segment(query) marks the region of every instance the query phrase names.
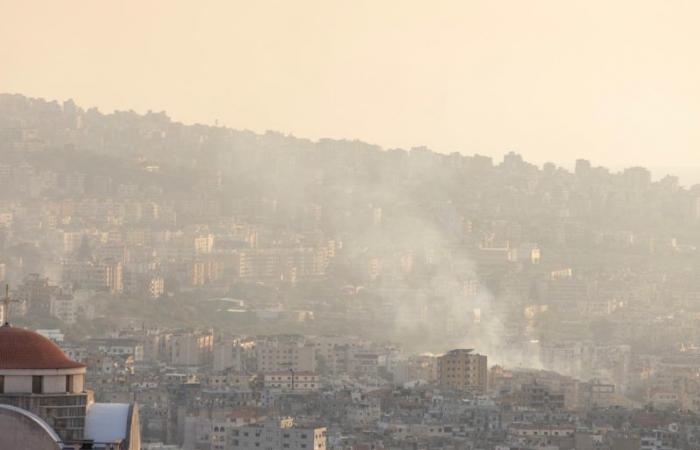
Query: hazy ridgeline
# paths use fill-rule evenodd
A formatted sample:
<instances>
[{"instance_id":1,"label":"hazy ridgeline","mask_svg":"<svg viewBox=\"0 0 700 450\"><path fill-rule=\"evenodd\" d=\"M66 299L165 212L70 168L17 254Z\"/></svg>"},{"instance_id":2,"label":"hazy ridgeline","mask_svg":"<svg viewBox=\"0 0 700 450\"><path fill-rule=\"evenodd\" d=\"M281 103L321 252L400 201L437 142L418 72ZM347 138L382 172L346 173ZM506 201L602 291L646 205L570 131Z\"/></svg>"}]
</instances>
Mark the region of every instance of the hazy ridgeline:
<instances>
[{"instance_id":1,"label":"hazy ridgeline","mask_svg":"<svg viewBox=\"0 0 700 450\"><path fill-rule=\"evenodd\" d=\"M331 240L342 244L319 280L305 282L309 301L325 302L330 311L342 311L344 325L360 333L388 339L419 350L436 352L458 346L474 346L494 360L537 366L536 344L540 338L557 339L557 318L578 314L580 304L559 302L548 294L549 273L574 266L577 277L597 278L598 274L648 265L648 247L631 245L631 256L622 261L610 255L620 244L614 234L626 231L660 240L670 237L695 246L698 190L681 188L671 176L653 184L647 171L638 167L617 174L580 162L576 174L550 164L537 168L512 152L496 165L488 157L438 154L424 148L387 150L358 141L323 140L316 142L270 131L261 135L246 131L173 122L163 113L117 112L105 115L94 109L83 110L71 101L60 103L3 94L0 98L1 163L13 169L4 171L0 196L8 206L21 199L30 207L39 200L94 199L98 202L135 200L156 203L173 215L111 227L174 231L196 227L217 231L232 223L256 226L256 248L311 246ZM36 234L37 223L15 229L5 253L8 259L22 262L7 273L10 281L17 284L26 273L39 272L60 280L61 249L45 235ZM579 327L574 333L599 340L616 340ZM490 261L488 249L512 249L497 262ZM231 287L241 282L235 275L223 273L220 282ZM69 184L76 173L84 183L79 191L71 192ZM524 252L540 248L542 258L534 264ZM289 284L278 280L275 284L283 301ZM693 252L670 262L685 264L695 259ZM340 295L342 287L353 286L355 296ZM37 179L50 178L55 189L45 188ZM76 229L90 224L63 224ZM331 290L314 290L318 283Z\"/></svg>"}]
</instances>

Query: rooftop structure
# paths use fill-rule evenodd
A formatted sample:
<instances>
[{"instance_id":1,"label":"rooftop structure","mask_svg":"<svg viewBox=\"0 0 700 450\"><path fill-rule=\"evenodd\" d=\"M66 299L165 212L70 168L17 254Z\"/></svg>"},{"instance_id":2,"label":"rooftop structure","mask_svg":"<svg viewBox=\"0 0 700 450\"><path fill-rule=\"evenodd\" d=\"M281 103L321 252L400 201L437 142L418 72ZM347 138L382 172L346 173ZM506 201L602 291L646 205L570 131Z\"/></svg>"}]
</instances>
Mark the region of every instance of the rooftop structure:
<instances>
[{"instance_id":1,"label":"rooftop structure","mask_svg":"<svg viewBox=\"0 0 700 450\"><path fill-rule=\"evenodd\" d=\"M23 443L0 447L18 450L25 448L29 450L59 448L63 445L88 442L93 449L107 448L114 450L140 450L140 438L138 407L134 404L102 404L93 402L92 393L85 390L86 366L67 357L57 345L45 337L33 331L12 326L7 322L0 329L0 404L4 409L0 411L0 416L7 416L6 424L12 423L29 434ZM14 439L12 429L3 439Z\"/></svg>"}]
</instances>

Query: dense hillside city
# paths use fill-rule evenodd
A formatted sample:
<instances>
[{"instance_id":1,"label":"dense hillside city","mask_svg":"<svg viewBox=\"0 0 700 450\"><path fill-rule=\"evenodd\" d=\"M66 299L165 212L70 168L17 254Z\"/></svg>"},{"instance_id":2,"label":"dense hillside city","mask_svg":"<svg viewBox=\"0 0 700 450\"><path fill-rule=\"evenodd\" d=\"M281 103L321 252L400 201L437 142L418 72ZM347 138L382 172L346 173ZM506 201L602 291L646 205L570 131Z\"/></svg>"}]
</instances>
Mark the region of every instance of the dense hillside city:
<instances>
[{"instance_id":1,"label":"dense hillside city","mask_svg":"<svg viewBox=\"0 0 700 450\"><path fill-rule=\"evenodd\" d=\"M0 280L10 286L3 319L50 337L71 359L86 364L86 383L100 402L136 401L140 408L143 449L236 450L259 447L260 439L278 443L269 448L366 450L393 449L694 449L700 441L700 186L682 186L672 174L656 180L643 166L615 172L579 158L573 172L551 163L538 167L511 150L499 162L482 155L440 154L427 148L385 149L359 141L321 139L317 142L271 131L261 134L222 127L176 123L163 112L120 111L108 114L74 104L0 94Z\"/></svg>"}]
</instances>

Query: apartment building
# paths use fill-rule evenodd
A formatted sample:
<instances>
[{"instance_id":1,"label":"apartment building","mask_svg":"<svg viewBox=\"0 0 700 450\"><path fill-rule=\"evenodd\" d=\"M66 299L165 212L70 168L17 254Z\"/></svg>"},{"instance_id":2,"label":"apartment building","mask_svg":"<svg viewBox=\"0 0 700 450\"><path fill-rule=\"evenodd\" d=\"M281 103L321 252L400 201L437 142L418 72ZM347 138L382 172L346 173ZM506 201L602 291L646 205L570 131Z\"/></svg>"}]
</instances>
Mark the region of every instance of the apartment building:
<instances>
[{"instance_id":1,"label":"apartment building","mask_svg":"<svg viewBox=\"0 0 700 450\"><path fill-rule=\"evenodd\" d=\"M474 353L472 349L454 349L439 357L437 361L438 369L438 381L439 385L446 388L469 392L482 393L486 392L488 384L487 369L488 371L487 356Z\"/></svg>"},{"instance_id":2,"label":"apartment building","mask_svg":"<svg viewBox=\"0 0 700 450\"><path fill-rule=\"evenodd\" d=\"M315 373L307 372L281 371L281 372L264 373L264 383L265 387L274 390L296 392L303 392L316 391L320 388L318 377Z\"/></svg>"},{"instance_id":3,"label":"apartment building","mask_svg":"<svg viewBox=\"0 0 700 450\"><path fill-rule=\"evenodd\" d=\"M297 372L316 372L316 367L315 348L311 345L306 345L303 341L291 338L287 339L278 338L280 339L261 341L256 343L256 352L257 368L258 372L266 373L286 371L291 369Z\"/></svg>"},{"instance_id":4,"label":"apartment building","mask_svg":"<svg viewBox=\"0 0 700 450\"><path fill-rule=\"evenodd\" d=\"M266 421L260 424L249 425L231 429L228 441L230 450L278 450L282 449L297 450L326 450L326 427L309 427L295 426L292 418L283 418Z\"/></svg>"}]
</instances>

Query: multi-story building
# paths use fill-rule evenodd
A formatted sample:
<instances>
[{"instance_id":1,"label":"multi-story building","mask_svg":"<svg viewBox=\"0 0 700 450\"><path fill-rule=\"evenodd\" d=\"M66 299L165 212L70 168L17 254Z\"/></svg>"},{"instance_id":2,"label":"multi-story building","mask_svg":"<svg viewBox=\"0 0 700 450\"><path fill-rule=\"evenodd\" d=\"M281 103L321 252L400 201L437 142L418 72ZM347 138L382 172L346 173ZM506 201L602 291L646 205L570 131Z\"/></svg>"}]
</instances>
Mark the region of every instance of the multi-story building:
<instances>
[{"instance_id":1,"label":"multi-story building","mask_svg":"<svg viewBox=\"0 0 700 450\"><path fill-rule=\"evenodd\" d=\"M283 418L276 420L269 420L259 424L248 425L231 429L229 433L229 449L234 450L326 450L326 427L303 427L295 426L292 418Z\"/></svg>"},{"instance_id":2,"label":"multi-story building","mask_svg":"<svg viewBox=\"0 0 700 450\"><path fill-rule=\"evenodd\" d=\"M78 287L86 289L101 290L106 290L112 293L120 293L124 291L123 270L123 266L121 262L112 260L105 260L101 262L87 261L73 261L65 262L63 266L63 281L73 283Z\"/></svg>"},{"instance_id":3,"label":"multi-story building","mask_svg":"<svg viewBox=\"0 0 700 450\"><path fill-rule=\"evenodd\" d=\"M134 361L142 361L144 358L144 347L142 343L136 339L124 338L105 338L103 339L94 339L89 341L89 345L101 354L106 355L120 357L124 358L128 357L132 357Z\"/></svg>"},{"instance_id":4,"label":"multi-story building","mask_svg":"<svg viewBox=\"0 0 700 450\"><path fill-rule=\"evenodd\" d=\"M165 282L164 277L154 272L141 273L133 271L126 271L124 279L124 290L127 294L147 297L155 299L161 297L165 291Z\"/></svg>"},{"instance_id":5,"label":"multi-story building","mask_svg":"<svg viewBox=\"0 0 700 450\"><path fill-rule=\"evenodd\" d=\"M548 386L534 382L522 385L520 395L522 403L525 406L532 409L539 409L552 410L563 409L565 405L565 395L562 393L554 392Z\"/></svg>"},{"instance_id":6,"label":"multi-story building","mask_svg":"<svg viewBox=\"0 0 700 450\"><path fill-rule=\"evenodd\" d=\"M72 294L64 293L57 293L56 295L52 295L50 299L50 312L51 316L55 317L67 324L75 324L77 317L76 304L74 296Z\"/></svg>"},{"instance_id":7,"label":"multi-story building","mask_svg":"<svg viewBox=\"0 0 700 450\"><path fill-rule=\"evenodd\" d=\"M381 399L375 396L357 395L353 395L353 401L346 406L345 413L345 420L354 427L366 427L377 423L381 417Z\"/></svg>"},{"instance_id":8,"label":"multi-story building","mask_svg":"<svg viewBox=\"0 0 700 450\"><path fill-rule=\"evenodd\" d=\"M379 356L374 353L359 350L355 350L348 353L348 371L357 376L365 375L372 376L376 376L378 372L379 362Z\"/></svg>"},{"instance_id":9,"label":"multi-story building","mask_svg":"<svg viewBox=\"0 0 700 450\"><path fill-rule=\"evenodd\" d=\"M195 236L193 242L195 254L199 255L202 254L207 254L211 253L213 248L214 242L214 236L211 234L202 234L204 235Z\"/></svg>"},{"instance_id":10,"label":"multi-story building","mask_svg":"<svg viewBox=\"0 0 700 450\"><path fill-rule=\"evenodd\" d=\"M215 343L213 347L213 370L218 373L228 370L239 371L243 370L242 359L242 350L238 340L223 340Z\"/></svg>"},{"instance_id":11,"label":"multi-story building","mask_svg":"<svg viewBox=\"0 0 700 450\"><path fill-rule=\"evenodd\" d=\"M486 392L488 384L488 371L487 356L473 353L472 349L454 349L439 357L437 361L438 367L438 381L439 385L446 388L469 392L482 393Z\"/></svg>"},{"instance_id":12,"label":"multi-story building","mask_svg":"<svg viewBox=\"0 0 700 450\"><path fill-rule=\"evenodd\" d=\"M15 297L19 305L26 307L26 311L36 315L45 317L50 315L50 297L58 291L58 287L50 283L49 279L38 274L32 273L25 277L22 284L17 289L15 293Z\"/></svg>"},{"instance_id":13,"label":"multi-story building","mask_svg":"<svg viewBox=\"0 0 700 450\"><path fill-rule=\"evenodd\" d=\"M191 278L190 281L193 286L201 286L216 280L218 279L218 262L212 259L208 259L206 260L199 260L192 262Z\"/></svg>"},{"instance_id":14,"label":"multi-story building","mask_svg":"<svg viewBox=\"0 0 700 450\"><path fill-rule=\"evenodd\" d=\"M266 373L271 372L279 372L291 369L298 372L316 372L316 367L315 348L311 345L306 345L301 341L293 339L277 339L275 340L263 341L256 343L256 350L257 368L258 372Z\"/></svg>"},{"instance_id":15,"label":"multi-story building","mask_svg":"<svg viewBox=\"0 0 700 450\"><path fill-rule=\"evenodd\" d=\"M239 253L239 277L243 279L276 280L282 280L293 281L298 278L309 278L321 276L325 273L327 262L327 257L325 249L309 248L298 248L276 249L252 249Z\"/></svg>"},{"instance_id":16,"label":"multi-story building","mask_svg":"<svg viewBox=\"0 0 700 450\"><path fill-rule=\"evenodd\" d=\"M199 366L207 364L211 362L213 346L213 333L210 331L206 332L190 332L174 334L169 337L166 342L166 352L169 357L170 363L177 366Z\"/></svg>"},{"instance_id":17,"label":"multi-story building","mask_svg":"<svg viewBox=\"0 0 700 450\"><path fill-rule=\"evenodd\" d=\"M264 374L264 383L265 387L274 390L285 391L302 392L315 391L319 389L319 384L318 377L315 373L309 372L295 372L291 371L286 371L267 373Z\"/></svg>"}]
</instances>

